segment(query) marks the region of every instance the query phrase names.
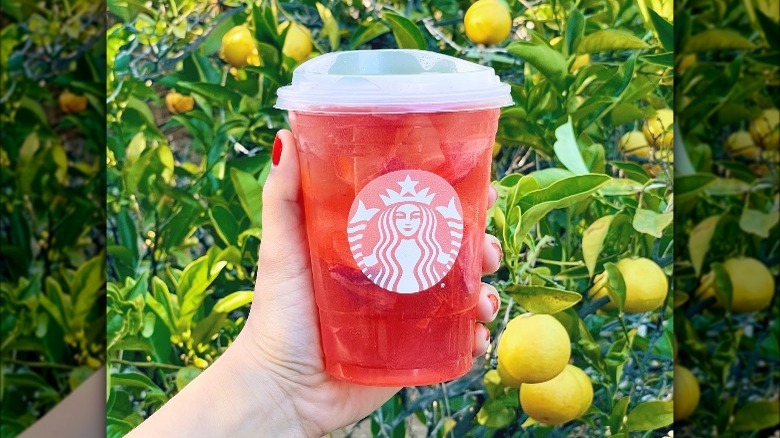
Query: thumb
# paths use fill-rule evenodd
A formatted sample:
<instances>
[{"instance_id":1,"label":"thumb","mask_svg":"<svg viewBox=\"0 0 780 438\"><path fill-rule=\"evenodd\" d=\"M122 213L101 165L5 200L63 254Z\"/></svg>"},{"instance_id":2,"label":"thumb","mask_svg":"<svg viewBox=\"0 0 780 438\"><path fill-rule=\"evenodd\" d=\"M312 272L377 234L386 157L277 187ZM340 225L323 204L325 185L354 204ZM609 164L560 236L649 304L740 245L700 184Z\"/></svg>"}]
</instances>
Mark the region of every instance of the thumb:
<instances>
[{"instance_id":1,"label":"thumb","mask_svg":"<svg viewBox=\"0 0 780 438\"><path fill-rule=\"evenodd\" d=\"M280 130L275 138L272 154L272 167L263 189L262 202L262 238L259 251L258 276L264 278L266 282L281 281L299 276L303 272L309 267L309 257L302 204L301 179L296 142L291 132L287 130Z\"/></svg>"}]
</instances>

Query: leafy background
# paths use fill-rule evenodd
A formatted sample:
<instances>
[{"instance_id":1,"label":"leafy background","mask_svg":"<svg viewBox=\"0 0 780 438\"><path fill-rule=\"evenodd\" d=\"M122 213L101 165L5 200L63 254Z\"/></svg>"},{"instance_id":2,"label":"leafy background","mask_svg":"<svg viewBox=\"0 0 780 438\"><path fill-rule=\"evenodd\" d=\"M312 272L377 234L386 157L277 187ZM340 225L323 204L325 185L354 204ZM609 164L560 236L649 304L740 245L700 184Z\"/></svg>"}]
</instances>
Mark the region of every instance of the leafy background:
<instances>
[{"instance_id":1,"label":"leafy background","mask_svg":"<svg viewBox=\"0 0 780 438\"><path fill-rule=\"evenodd\" d=\"M749 313L732 312L730 306L714 307L714 300L697 297L695 292L705 275L716 274L715 294L721 297L731 297L733 285L723 267L723 261L742 255L760 260L776 279L780 270L778 213L780 156L765 153L751 158L734 154L726 144L731 134L748 129L752 120L760 115L762 109L780 107L778 25L780 14L777 2L725 2L722 8L696 1L678 2L676 52L679 60L676 82L681 140L675 147L677 161L675 230L677 258L675 262L675 330L679 344L678 362L692 370L702 389L700 406L687 420L676 425L675 433L693 437L701 431L713 436L754 436L756 430L775 431L780 423L780 407L778 401L780 370L778 302L776 290L771 305L766 309Z\"/></svg>"},{"instance_id":2,"label":"leafy background","mask_svg":"<svg viewBox=\"0 0 780 438\"><path fill-rule=\"evenodd\" d=\"M269 150L276 130L289 126L285 114L273 108L277 88L289 82L297 61L281 53L287 33L278 33L279 22L296 21L312 31L315 53L349 49L425 48L491 66L511 86L515 105L502 110L493 169L500 200L490 213L489 230L501 238L506 264L489 280L502 292L503 312L491 328L495 340L510 317L528 311L555 314L566 326L574 343L574 362L589 373L595 382L595 405L583 419L555 429L531 423L518 407L517 391L495 381L495 344L467 376L444 385L404 389L365 421L339 432L402 436L406 434L510 436L586 433L665 430L671 425L672 359L671 297L663 308L640 316L599 309L604 303L583 298L593 276L624 256L639 255L653 259L671 273L671 164L654 158L634 159L619 152L616 145L623 132L640 128L644 119L673 104L671 4L660 2L508 2L514 21L511 37L495 47L476 46L465 38L462 18L469 2L435 0L416 2L195 2L109 3L108 54L108 360L109 370L108 435L122 436L171 397L222 353L243 325L252 295L258 245L262 237L259 198L269 165ZM233 70L217 56L223 33L245 22L256 41L262 64ZM165 109L162 97L174 90L195 100L193 110L173 115ZM613 218L609 232L589 243L588 255L583 254L583 232L605 215Z\"/></svg>"},{"instance_id":3,"label":"leafy background","mask_svg":"<svg viewBox=\"0 0 780 438\"><path fill-rule=\"evenodd\" d=\"M35 421L95 371L105 360L105 157L105 10L98 4L87 1L71 1L66 6L59 4L2 1L1 97L2 149L0 153L0 202L2 209L0 216L0 294L2 301L0 324L2 369L0 379L2 403L0 436L15 436ZM65 91L81 97L84 110L67 112L60 99Z\"/></svg>"}]
</instances>

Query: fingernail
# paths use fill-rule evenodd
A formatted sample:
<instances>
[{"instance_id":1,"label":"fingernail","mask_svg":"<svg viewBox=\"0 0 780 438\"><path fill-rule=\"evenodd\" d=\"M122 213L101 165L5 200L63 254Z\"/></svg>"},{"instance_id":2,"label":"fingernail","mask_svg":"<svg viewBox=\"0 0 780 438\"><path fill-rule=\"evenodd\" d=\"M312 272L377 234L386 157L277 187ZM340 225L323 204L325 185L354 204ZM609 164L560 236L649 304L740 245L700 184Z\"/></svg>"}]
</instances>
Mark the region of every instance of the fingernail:
<instances>
[{"instance_id":1,"label":"fingernail","mask_svg":"<svg viewBox=\"0 0 780 438\"><path fill-rule=\"evenodd\" d=\"M495 242L491 242L491 244L497 251L499 255L499 264L503 258L503 252L500 243L493 241Z\"/></svg>"},{"instance_id":2,"label":"fingernail","mask_svg":"<svg viewBox=\"0 0 780 438\"><path fill-rule=\"evenodd\" d=\"M499 298L494 294L492 293L488 295L488 299L490 300L492 307L492 315L494 319L497 314L500 306L500 302Z\"/></svg>"},{"instance_id":3,"label":"fingernail","mask_svg":"<svg viewBox=\"0 0 780 438\"><path fill-rule=\"evenodd\" d=\"M273 143L272 154L272 165L277 166L280 160L282 151L282 142L280 138L277 133Z\"/></svg>"}]
</instances>

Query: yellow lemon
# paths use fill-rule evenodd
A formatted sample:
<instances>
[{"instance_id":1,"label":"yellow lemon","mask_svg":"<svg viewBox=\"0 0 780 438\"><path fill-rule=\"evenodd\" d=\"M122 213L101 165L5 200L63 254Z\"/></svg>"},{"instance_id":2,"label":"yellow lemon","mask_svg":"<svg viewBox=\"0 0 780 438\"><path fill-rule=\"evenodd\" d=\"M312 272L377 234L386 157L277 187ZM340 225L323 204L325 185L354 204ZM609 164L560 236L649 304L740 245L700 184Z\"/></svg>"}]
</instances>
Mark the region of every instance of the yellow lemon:
<instances>
[{"instance_id":1,"label":"yellow lemon","mask_svg":"<svg viewBox=\"0 0 780 438\"><path fill-rule=\"evenodd\" d=\"M87 106L87 98L81 95L77 95L71 92L66 90L60 94L58 99L61 110L66 113L69 114L77 113L85 110Z\"/></svg>"},{"instance_id":2,"label":"yellow lemon","mask_svg":"<svg viewBox=\"0 0 780 438\"><path fill-rule=\"evenodd\" d=\"M749 129L752 137L756 144L766 149L773 150L780 148L780 122L780 111L776 108L770 108L764 110L761 115L751 121Z\"/></svg>"},{"instance_id":3,"label":"yellow lemon","mask_svg":"<svg viewBox=\"0 0 780 438\"><path fill-rule=\"evenodd\" d=\"M506 386L514 388L518 388L521 386L522 382L516 379L512 375L508 374L500 362L497 367L497 372L499 376L502 383Z\"/></svg>"},{"instance_id":4,"label":"yellow lemon","mask_svg":"<svg viewBox=\"0 0 780 438\"><path fill-rule=\"evenodd\" d=\"M625 133L620 139L618 143L618 150L624 154L644 159L649 159L651 155L651 147L649 143L642 132L635 130Z\"/></svg>"},{"instance_id":5,"label":"yellow lemon","mask_svg":"<svg viewBox=\"0 0 780 438\"><path fill-rule=\"evenodd\" d=\"M746 131L742 130L733 133L726 139L725 148L728 153L733 156L739 156L750 159L758 159L760 155L760 149L756 145L752 136Z\"/></svg>"},{"instance_id":6,"label":"yellow lemon","mask_svg":"<svg viewBox=\"0 0 780 438\"><path fill-rule=\"evenodd\" d=\"M469 7L464 17L465 32L468 39L477 44L494 45L504 40L508 37L511 30L512 18L509 11L505 5L497 0L478 0Z\"/></svg>"},{"instance_id":7,"label":"yellow lemon","mask_svg":"<svg viewBox=\"0 0 780 438\"><path fill-rule=\"evenodd\" d=\"M249 58L256 49L256 43L248 28L244 25L239 25L229 30L222 38L222 43L219 56L235 68L240 68L247 65Z\"/></svg>"},{"instance_id":8,"label":"yellow lemon","mask_svg":"<svg viewBox=\"0 0 780 438\"><path fill-rule=\"evenodd\" d=\"M283 54L294 59L299 63L307 59L313 50L313 44L311 38L311 34L308 28L299 23L295 23L287 33L283 47ZM290 22L287 21L280 24L278 28L280 32L290 26Z\"/></svg>"},{"instance_id":9,"label":"yellow lemon","mask_svg":"<svg viewBox=\"0 0 780 438\"><path fill-rule=\"evenodd\" d=\"M501 336L497 348L498 362L504 373L518 382L527 383L538 383L551 379L560 373L569 361L571 353L571 342L568 334L562 324L556 319L549 315L527 313L517 317L510 321Z\"/></svg>"},{"instance_id":10,"label":"yellow lemon","mask_svg":"<svg viewBox=\"0 0 780 438\"><path fill-rule=\"evenodd\" d=\"M674 113L670 108L658 109L656 115L647 118L643 126L643 132L648 142L660 149L668 149L672 147L673 143L673 133L672 129L674 121Z\"/></svg>"},{"instance_id":11,"label":"yellow lemon","mask_svg":"<svg viewBox=\"0 0 780 438\"><path fill-rule=\"evenodd\" d=\"M194 105L194 99L190 96L186 96L176 92L169 92L165 97L165 101L167 109L173 114L177 114L187 112L193 109Z\"/></svg>"},{"instance_id":12,"label":"yellow lemon","mask_svg":"<svg viewBox=\"0 0 780 438\"><path fill-rule=\"evenodd\" d=\"M736 313L743 313L761 310L769 306L775 291L775 279L767 267L757 259L745 257L727 259L723 264L732 285L732 311ZM713 288L715 276L713 271L702 277L701 285L697 290L697 295L701 300L716 295Z\"/></svg>"},{"instance_id":13,"label":"yellow lemon","mask_svg":"<svg viewBox=\"0 0 780 438\"><path fill-rule=\"evenodd\" d=\"M695 410L699 402L700 394L700 388L698 380L689 369L681 365L674 365L674 421L682 420L690 416Z\"/></svg>"},{"instance_id":14,"label":"yellow lemon","mask_svg":"<svg viewBox=\"0 0 780 438\"><path fill-rule=\"evenodd\" d=\"M624 309L625 313L643 313L657 309L664 303L668 290L668 280L661 267L650 259L638 257L620 259L616 265L622 276L625 284L626 294ZM594 278L594 285L591 289L594 300L608 295L606 285L608 278L606 270Z\"/></svg>"},{"instance_id":15,"label":"yellow lemon","mask_svg":"<svg viewBox=\"0 0 780 438\"><path fill-rule=\"evenodd\" d=\"M592 402L593 396L592 382L588 376L580 369L572 365L567 365L563 371L551 380L534 384L524 383L520 388L519 398L522 409L530 417L538 422L550 425L559 425L578 418L587 412Z\"/></svg>"}]
</instances>

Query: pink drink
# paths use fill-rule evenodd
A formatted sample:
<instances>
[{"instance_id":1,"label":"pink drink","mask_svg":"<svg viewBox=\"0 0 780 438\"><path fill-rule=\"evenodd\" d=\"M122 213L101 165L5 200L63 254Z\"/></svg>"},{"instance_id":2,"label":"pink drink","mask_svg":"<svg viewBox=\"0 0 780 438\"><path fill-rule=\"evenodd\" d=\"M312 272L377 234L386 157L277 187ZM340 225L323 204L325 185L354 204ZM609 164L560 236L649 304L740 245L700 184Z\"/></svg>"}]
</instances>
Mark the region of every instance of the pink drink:
<instances>
[{"instance_id":1,"label":"pink drink","mask_svg":"<svg viewBox=\"0 0 780 438\"><path fill-rule=\"evenodd\" d=\"M441 110L423 111L427 106L382 109L378 103L370 106L320 105L298 109L288 105L291 126L298 143L307 231L326 370L336 379L376 386L406 386L432 384L460 377L471 368L476 305L480 283L483 240L492 149L500 111L497 104ZM378 56L382 52L407 52L411 51L376 51L367 56Z\"/></svg>"}]
</instances>

